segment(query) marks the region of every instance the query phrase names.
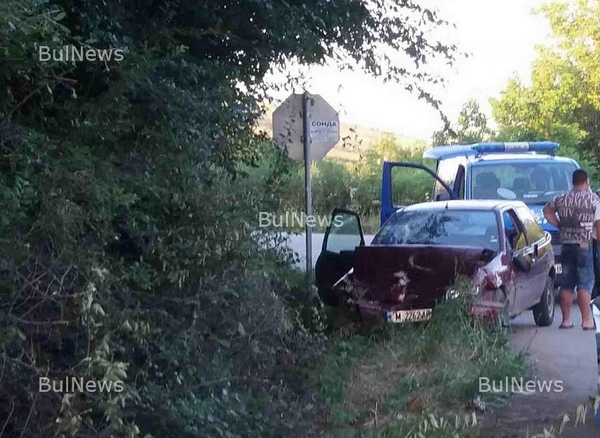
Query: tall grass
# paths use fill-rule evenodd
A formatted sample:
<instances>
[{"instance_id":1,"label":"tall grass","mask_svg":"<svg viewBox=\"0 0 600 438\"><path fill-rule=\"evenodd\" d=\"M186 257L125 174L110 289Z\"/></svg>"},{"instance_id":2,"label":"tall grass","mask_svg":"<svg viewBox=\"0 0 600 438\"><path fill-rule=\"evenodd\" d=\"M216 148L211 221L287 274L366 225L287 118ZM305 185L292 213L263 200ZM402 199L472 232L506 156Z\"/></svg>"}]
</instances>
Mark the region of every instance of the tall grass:
<instances>
[{"instance_id":1,"label":"tall grass","mask_svg":"<svg viewBox=\"0 0 600 438\"><path fill-rule=\"evenodd\" d=\"M468 316L466 311L469 298L465 297L444 302L436 307L432 318L428 323L390 326L382 323L367 335L342 336L332 337L332 349L323 359L316 381L319 391L324 395L329 408L326 436L387 437L434 437L475 436L478 431L477 412L487 404L501 405L506 397L501 395L479 394L479 377L486 377L492 380L524 376L527 370L524 357L513 353L509 347L506 329ZM469 288L468 281L456 287Z\"/></svg>"}]
</instances>

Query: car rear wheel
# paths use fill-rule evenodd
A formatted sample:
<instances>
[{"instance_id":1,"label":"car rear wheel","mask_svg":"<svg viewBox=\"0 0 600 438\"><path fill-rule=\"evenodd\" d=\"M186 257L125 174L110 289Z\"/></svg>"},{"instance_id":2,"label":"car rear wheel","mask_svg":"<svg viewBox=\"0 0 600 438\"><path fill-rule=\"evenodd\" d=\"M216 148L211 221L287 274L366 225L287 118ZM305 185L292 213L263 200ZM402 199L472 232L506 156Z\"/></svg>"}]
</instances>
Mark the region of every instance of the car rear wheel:
<instances>
[{"instance_id":1,"label":"car rear wheel","mask_svg":"<svg viewBox=\"0 0 600 438\"><path fill-rule=\"evenodd\" d=\"M319 296L321 300L326 306L335 307L339 306L340 302L339 298L335 295L334 294L332 290L330 289L325 290L319 289L318 292Z\"/></svg>"},{"instance_id":2,"label":"car rear wheel","mask_svg":"<svg viewBox=\"0 0 600 438\"><path fill-rule=\"evenodd\" d=\"M539 303L533 307L533 314L536 325L541 327L550 326L554 319L555 306L554 283L552 278L548 277L546 283L542 296Z\"/></svg>"}]
</instances>

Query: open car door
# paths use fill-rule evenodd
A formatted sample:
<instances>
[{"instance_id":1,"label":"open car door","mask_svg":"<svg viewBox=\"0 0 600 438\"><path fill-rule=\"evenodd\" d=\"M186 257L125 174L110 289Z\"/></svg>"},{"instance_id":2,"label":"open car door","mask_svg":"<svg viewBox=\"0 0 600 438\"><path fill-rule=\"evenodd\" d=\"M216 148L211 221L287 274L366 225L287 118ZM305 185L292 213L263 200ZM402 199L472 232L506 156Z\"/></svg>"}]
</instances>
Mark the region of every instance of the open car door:
<instances>
[{"instance_id":1,"label":"open car door","mask_svg":"<svg viewBox=\"0 0 600 438\"><path fill-rule=\"evenodd\" d=\"M442 180L438 174L428 167L420 163L402 162L383 162L382 178L380 220L381 227L393 213L397 211L400 207L416 203L431 201L432 187L434 187L434 191L439 193L434 200L442 200L457 199L458 197L454 191L447 183Z\"/></svg>"},{"instance_id":2,"label":"open car door","mask_svg":"<svg viewBox=\"0 0 600 438\"><path fill-rule=\"evenodd\" d=\"M335 209L332 214L331 221L325 233L322 249L316 263L315 270L316 284L322 301L327 305L334 306L338 304L338 297L332 295L332 286L353 267L355 248L365 244L361 221L357 213L343 209Z\"/></svg>"}]
</instances>

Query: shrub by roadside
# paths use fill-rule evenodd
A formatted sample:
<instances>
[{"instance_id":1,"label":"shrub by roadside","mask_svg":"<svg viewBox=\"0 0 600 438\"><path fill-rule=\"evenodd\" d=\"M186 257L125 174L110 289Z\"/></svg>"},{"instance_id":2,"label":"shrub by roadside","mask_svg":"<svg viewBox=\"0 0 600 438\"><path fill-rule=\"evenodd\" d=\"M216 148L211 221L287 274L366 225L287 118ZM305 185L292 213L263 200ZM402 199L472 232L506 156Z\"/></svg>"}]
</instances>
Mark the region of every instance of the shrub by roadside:
<instances>
[{"instance_id":1,"label":"shrub by roadside","mask_svg":"<svg viewBox=\"0 0 600 438\"><path fill-rule=\"evenodd\" d=\"M306 293L302 275L290 268L289 253L275 249L265 250L252 238L246 224L260 205L250 192L240 201L236 199L245 182L227 180L220 187L203 187L201 192L169 186L172 196L152 196L152 190L160 190L160 184L130 185L120 198L112 196L120 175L114 168L96 172L94 185L80 184L97 162L93 156L81 161L71 174L65 172L62 160L44 156L53 170L44 176L27 173L32 204L14 204L4 215L17 215L33 204L46 213L32 216L25 224L33 232L13 234L1 240L0 279L2 330L0 345L4 364L0 396L4 436L49 436L50 432L67 436L151 436L205 437L288 436L293 431L310 430L320 407L304 377L304 369L316 361L323 350L324 338L316 297ZM43 375L56 382L72 375L88 380L125 382L122 393L40 393L38 379ZM108 238L113 224L97 212L108 216L117 211L128 219L117 226L117 239ZM68 203L68 199L96 199L97 210L89 211ZM54 201L50 194L59 178L64 199ZM17 145L26 163L25 145ZM155 212L151 218L142 214L149 211Z\"/></svg>"}]
</instances>

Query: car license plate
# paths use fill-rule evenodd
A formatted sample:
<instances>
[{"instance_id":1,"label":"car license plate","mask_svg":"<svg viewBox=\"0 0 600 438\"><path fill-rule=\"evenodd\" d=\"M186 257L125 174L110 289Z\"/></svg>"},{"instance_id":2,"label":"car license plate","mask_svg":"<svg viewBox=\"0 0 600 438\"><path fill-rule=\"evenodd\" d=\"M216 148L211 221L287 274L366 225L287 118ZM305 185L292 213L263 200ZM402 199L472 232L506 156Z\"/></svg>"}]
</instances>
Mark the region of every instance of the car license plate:
<instances>
[{"instance_id":1,"label":"car license plate","mask_svg":"<svg viewBox=\"0 0 600 438\"><path fill-rule=\"evenodd\" d=\"M430 319L432 314L432 309L427 309L405 310L391 311L387 312L387 322L398 323L411 322L424 321Z\"/></svg>"},{"instance_id":2,"label":"car license plate","mask_svg":"<svg viewBox=\"0 0 600 438\"><path fill-rule=\"evenodd\" d=\"M554 265L555 269L555 273L558 274L562 274L562 265L560 264L556 264Z\"/></svg>"}]
</instances>

